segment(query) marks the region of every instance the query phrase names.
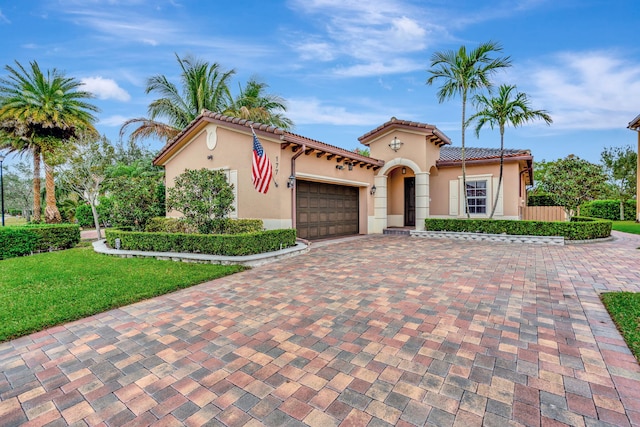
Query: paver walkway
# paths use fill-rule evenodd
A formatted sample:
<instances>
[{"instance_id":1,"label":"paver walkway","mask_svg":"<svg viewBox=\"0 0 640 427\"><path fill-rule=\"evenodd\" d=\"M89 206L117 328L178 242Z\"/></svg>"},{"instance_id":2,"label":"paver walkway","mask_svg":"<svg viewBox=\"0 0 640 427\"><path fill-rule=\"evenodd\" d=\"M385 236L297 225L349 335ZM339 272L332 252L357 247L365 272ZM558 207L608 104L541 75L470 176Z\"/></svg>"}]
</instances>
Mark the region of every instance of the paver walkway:
<instances>
[{"instance_id":1,"label":"paver walkway","mask_svg":"<svg viewBox=\"0 0 640 427\"><path fill-rule=\"evenodd\" d=\"M302 425L321 426L346 425L527 426L640 425L640 369L598 300L598 292L610 289L640 291L640 237L618 234L618 241L561 247L433 240L391 236L374 236L316 247L310 253L55 328L0 345L0 423L4 425L166 425Z\"/></svg>"}]
</instances>

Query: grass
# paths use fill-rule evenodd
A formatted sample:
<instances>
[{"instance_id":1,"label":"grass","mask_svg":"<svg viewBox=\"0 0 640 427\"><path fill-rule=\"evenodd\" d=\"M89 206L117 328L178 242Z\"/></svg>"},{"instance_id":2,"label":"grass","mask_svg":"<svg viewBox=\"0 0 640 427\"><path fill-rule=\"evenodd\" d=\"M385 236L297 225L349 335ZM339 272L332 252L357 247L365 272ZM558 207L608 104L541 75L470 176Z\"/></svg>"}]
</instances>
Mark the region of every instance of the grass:
<instances>
[{"instance_id":1,"label":"grass","mask_svg":"<svg viewBox=\"0 0 640 427\"><path fill-rule=\"evenodd\" d=\"M640 223L636 223L635 221L614 221L612 228L617 231L635 234L640 234Z\"/></svg>"},{"instance_id":2,"label":"grass","mask_svg":"<svg viewBox=\"0 0 640 427\"><path fill-rule=\"evenodd\" d=\"M604 304L609 313L628 346L638 361L640 362L640 293L623 292L602 293L601 297Z\"/></svg>"},{"instance_id":3,"label":"grass","mask_svg":"<svg viewBox=\"0 0 640 427\"><path fill-rule=\"evenodd\" d=\"M17 217L9 216L5 215L5 225L8 226L25 225L27 220L23 217Z\"/></svg>"},{"instance_id":4,"label":"grass","mask_svg":"<svg viewBox=\"0 0 640 427\"><path fill-rule=\"evenodd\" d=\"M72 249L4 260L0 261L0 342L118 307L194 285L243 270L245 267L163 261L147 258L120 258L95 253L91 247L79 247Z\"/></svg>"}]
</instances>

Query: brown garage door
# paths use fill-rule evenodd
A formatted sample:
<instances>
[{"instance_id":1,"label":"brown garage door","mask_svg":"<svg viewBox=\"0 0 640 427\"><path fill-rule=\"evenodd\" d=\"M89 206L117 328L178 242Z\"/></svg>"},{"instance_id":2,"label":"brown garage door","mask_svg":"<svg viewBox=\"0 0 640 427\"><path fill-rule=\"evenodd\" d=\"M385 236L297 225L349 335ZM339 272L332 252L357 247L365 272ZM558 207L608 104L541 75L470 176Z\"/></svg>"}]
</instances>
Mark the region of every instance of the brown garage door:
<instances>
[{"instance_id":1,"label":"brown garage door","mask_svg":"<svg viewBox=\"0 0 640 427\"><path fill-rule=\"evenodd\" d=\"M338 185L298 180L296 184L297 188L297 231L298 237L311 240L346 235L359 234L359 219L358 188Z\"/></svg>"}]
</instances>

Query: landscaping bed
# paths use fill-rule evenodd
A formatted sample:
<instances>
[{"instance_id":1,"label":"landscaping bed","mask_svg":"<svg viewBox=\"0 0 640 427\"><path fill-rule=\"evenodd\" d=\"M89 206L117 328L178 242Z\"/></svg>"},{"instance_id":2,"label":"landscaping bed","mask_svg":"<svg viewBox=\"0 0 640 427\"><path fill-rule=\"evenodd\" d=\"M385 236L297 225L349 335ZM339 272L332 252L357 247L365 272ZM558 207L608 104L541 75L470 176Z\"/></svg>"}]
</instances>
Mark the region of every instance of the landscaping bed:
<instances>
[{"instance_id":1,"label":"landscaping bed","mask_svg":"<svg viewBox=\"0 0 640 427\"><path fill-rule=\"evenodd\" d=\"M438 231L461 232L531 236L561 236L568 240L586 240L610 237L612 226L612 221L586 217L573 217L570 222L555 222L508 220L470 219L429 218L425 219L425 231Z\"/></svg>"}]
</instances>

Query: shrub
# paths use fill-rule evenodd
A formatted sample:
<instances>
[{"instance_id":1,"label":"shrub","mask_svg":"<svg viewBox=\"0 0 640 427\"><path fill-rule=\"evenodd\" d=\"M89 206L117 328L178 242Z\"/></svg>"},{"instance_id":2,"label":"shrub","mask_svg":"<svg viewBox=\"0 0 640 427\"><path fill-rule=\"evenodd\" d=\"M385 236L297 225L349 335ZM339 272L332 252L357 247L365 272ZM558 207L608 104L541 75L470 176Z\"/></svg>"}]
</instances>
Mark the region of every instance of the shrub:
<instances>
[{"instance_id":1,"label":"shrub","mask_svg":"<svg viewBox=\"0 0 640 427\"><path fill-rule=\"evenodd\" d=\"M175 178L174 186L167 190L167 208L176 210L184 215L184 221L190 224L203 234L215 233L216 221L223 219L233 210L233 203L234 199L233 186L227 182L226 174L219 170L203 169L197 170L187 170Z\"/></svg>"},{"instance_id":2,"label":"shrub","mask_svg":"<svg viewBox=\"0 0 640 427\"><path fill-rule=\"evenodd\" d=\"M494 234L524 235L537 236L561 236L568 240L582 240L609 237L612 225L610 221L584 217L573 217L571 222L553 222L509 220L467 219L445 219L429 218L425 220L425 229L432 231L472 232Z\"/></svg>"},{"instance_id":3,"label":"shrub","mask_svg":"<svg viewBox=\"0 0 640 427\"><path fill-rule=\"evenodd\" d=\"M530 194L527 198L527 206L555 206L557 205L554 200L552 196L548 194Z\"/></svg>"},{"instance_id":4,"label":"shrub","mask_svg":"<svg viewBox=\"0 0 640 427\"><path fill-rule=\"evenodd\" d=\"M596 200L584 204L581 206L580 211L581 215L615 221L620 219L620 200ZM634 220L636 216L636 200L627 200L624 206L624 214L625 220Z\"/></svg>"},{"instance_id":5,"label":"shrub","mask_svg":"<svg viewBox=\"0 0 640 427\"><path fill-rule=\"evenodd\" d=\"M38 236L34 233L22 227L0 227L0 260L15 257L27 255L32 253L35 251L38 244Z\"/></svg>"},{"instance_id":6,"label":"shrub","mask_svg":"<svg viewBox=\"0 0 640 427\"><path fill-rule=\"evenodd\" d=\"M90 205L86 204L79 204L76 209L75 216L78 223L81 227L90 227L94 226L94 221L92 211Z\"/></svg>"},{"instance_id":7,"label":"shrub","mask_svg":"<svg viewBox=\"0 0 640 427\"><path fill-rule=\"evenodd\" d=\"M41 252L65 249L73 247L80 241L80 229L78 225L70 224L64 224L42 225L29 225L17 227L10 227L0 228L0 259L26 255L36 252Z\"/></svg>"},{"instance_id":8,"label":"shrub","mask_svg":"<svg viewBox=\"0 0 640 427\"><path fill-rule=\"evenodd\" d=\"M121 176L113 179L111 192L112 208L111 212L113 224L118 227L122 226L133 227L137 230L144 230L146 226L147 221L154 217L165 214L164 199L164 186L157 177L144 176L138 177L133 177Z\"/></svg>"},{"instance_id":9,"label":"shrub","mask_svg":"<svg viewBox=\"0 0 640 427\"><path fill-rule=\"evenodd\" d=\"M22 215L22 210L18 209L8 209L8 214L12 216L18 216Z\"/></svg>"},{"instance_id":10,"label":"shrub","mask_svg":"<svg viewBox=\"0 0 640 427\"><path fill-rule=\"evenodd\" d=\"M235 256L248 255L274 251L284 248L294 246L296 241L296 231L292 229L271 230L231 235L192 234L178 233L157 233L124 231L119 229L106 229L106 236L107 242L111 247L115 247L115 239L119 237L121 244L121 249L147 251L199 253L217 255Z\"/></svg>"},{"instance_id":11,"label":"shrub","mask_svg":"<svg viewBox=\"0 0 640 427\"><path fill-rule=\"evenodd\" d=\"M225 218L223 219L216 219L212 221L212 232L207 234L236 234L257 232L265 230L261 219L233 219ZM190 224L183 218L177 218L157 217L150 220L147 224L145 231L150 232L183 233L194 234L198 232L196 228Z\"/></svg>"}]
</instances>

